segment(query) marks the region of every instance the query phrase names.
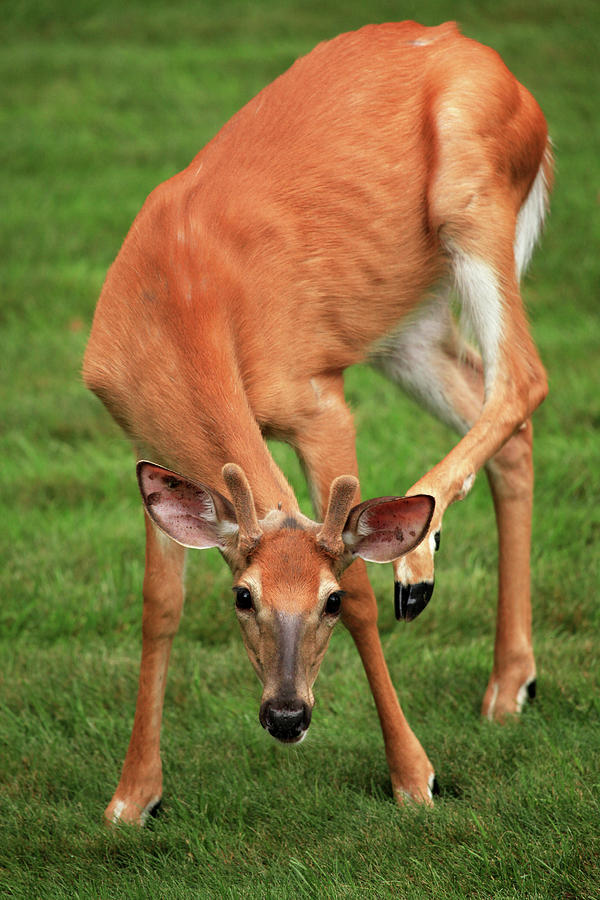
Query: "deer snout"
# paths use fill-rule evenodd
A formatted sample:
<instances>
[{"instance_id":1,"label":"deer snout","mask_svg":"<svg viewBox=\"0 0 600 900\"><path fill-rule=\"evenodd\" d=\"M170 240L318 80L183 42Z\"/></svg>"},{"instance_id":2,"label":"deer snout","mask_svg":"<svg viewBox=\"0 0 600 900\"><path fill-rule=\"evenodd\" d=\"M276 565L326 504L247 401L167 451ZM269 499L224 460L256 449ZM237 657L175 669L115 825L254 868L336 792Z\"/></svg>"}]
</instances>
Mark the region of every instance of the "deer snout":
<instances>
[{"instance_id":1,"label":"deer snout","mask_svg":"<svg viewBox=\"0 0 600 900\"><path fill-rule=\"evenodd\" d=\"M262 703L259 715L260 724L276 739L285 743L294 743L300 741L303 737L310 724L311 718L311 709L304 701L299 698L288 700L273 698Z\"/></svg>"}]
</instances>

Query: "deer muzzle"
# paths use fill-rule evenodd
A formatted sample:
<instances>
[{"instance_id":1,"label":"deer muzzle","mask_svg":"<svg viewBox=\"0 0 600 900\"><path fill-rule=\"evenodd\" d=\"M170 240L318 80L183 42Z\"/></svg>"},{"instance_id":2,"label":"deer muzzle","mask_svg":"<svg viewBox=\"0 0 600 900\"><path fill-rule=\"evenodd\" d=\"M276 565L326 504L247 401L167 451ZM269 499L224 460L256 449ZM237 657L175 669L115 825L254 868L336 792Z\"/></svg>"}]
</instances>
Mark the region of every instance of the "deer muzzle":
<instances>
[{"instance_id":1,"label":"deer muzzle","mask_svg":"<svg viewBox=\"0 0 600 900\"><path fill-rule=\"evenodd\" d=\"M283 699L274 698L263 702L260 709L259 718L261 724L274 738L284 743L295 743L301 741L310 724L311 718L311 709L301 698Z\"/></svg>"}]
</instances>

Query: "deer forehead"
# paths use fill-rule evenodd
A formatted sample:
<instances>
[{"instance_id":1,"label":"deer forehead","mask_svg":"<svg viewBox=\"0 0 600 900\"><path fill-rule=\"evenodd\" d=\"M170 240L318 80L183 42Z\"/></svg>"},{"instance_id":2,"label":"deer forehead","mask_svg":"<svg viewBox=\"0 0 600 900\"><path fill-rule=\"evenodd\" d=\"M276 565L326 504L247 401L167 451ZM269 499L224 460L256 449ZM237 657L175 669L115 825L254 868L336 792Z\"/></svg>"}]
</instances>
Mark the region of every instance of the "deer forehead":
<instances>
[{"instance_id":1,"label":"deer forehead","mask_svg":"<svg viewBox=\"0 0 600 900\"><path fill-rule=\"evenodd\" d=\"M240 580L246 583L263 608L290 613L307 613L320 605L328 595L340 588L333 574L331 561L317 545L314 535L299 528L290 526L264 533L256 550L253 554L251 564Z\"/></svg>"}]
</instances>

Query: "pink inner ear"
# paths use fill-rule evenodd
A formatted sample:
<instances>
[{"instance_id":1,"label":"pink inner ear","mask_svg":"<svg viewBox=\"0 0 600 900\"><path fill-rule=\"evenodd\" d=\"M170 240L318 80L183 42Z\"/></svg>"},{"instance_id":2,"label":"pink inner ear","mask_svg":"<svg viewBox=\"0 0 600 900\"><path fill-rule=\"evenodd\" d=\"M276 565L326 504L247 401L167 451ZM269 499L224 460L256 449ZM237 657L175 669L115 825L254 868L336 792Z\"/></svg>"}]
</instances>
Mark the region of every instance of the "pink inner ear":
<instances>
[{"instance_id":1,"label":"pink inner ear","mask_svg":"<svg viewBox=\"0 0 600 900\"><path fill-rule=\"evenodd\" d=\"M204 549L223 545L223 532L210 491L202 486L191 483L175 473L146 462L138 464L138 479L146 510L155 523L168 535L178 543L191 548Z\"/></svg>"},{"instance_id":2,"label":"pink inner ear","mask_svg":"<svg viewBox=\"0 0 600 900\"><path fill-rule=\"evenodd\" d=\"M368 504L359 516L355 527L356 543L352 549L355 554L368 561L379 562L389 562L403 555L416 547L425 536L432 517L435 505L433 498L427 495L419 495L410 497L387 499L380 502L374 501L372 505Z\"/></svg>"}]
</instances>

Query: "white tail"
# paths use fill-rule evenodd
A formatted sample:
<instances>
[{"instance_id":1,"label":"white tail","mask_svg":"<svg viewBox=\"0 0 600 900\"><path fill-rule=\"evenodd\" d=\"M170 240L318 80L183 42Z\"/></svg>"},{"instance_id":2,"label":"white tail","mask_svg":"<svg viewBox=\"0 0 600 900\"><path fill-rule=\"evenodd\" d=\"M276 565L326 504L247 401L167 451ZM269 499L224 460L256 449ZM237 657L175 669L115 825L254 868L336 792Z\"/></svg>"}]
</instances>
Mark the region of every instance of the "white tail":
<instances>
[{"instance_id":1,"label":"white tail","mask_svg":"<svg viewBox=\"0 0 600 900\"><path fill-rule=\"evenodd\" d=\"M339 611L361 654L379 712L395 794L430 802L434 770L403 716L387 673L376 628L376 604L363 563L355 558L395 562L397 616L411 620L426 606L433 589L433 560L446 507L466 495L478 470L486 464L497 512L500 547L499 613L494 667L483 712L498 719L517 710L535 674L529 611L529 545L532 484L530 415L547 393L546 377L527 328L518 282L541 229L553 172L546 125L536 102L508 71L496 53L460 35L452 23L429 29L411 22L367 27L318 46L243 108L183 171L150 194L108 275L98 306L84 363L84 377L127 433L143 462L138 471L146 511L147 542L142 663L135 722L121 780L107 817L140 822L162 791L159 732L168 654L181 615L184 546L219 546L233 572L236 608L249 656L264 685L260 721L279 740L299 741L310 722L313 683ZM348 366L368 359L463 435L451 452L410 489L408 498L379 498L359 505L353 421L344 399L343 372ZM319 522L301 515L293 492L267 450L265 436L281 438L296 448L308 475ZM460 338L448 306L454 288L471 324L482 358ZM396 490L403 477L400 465L389 487Z\"/></svg>"}]
</instances>

